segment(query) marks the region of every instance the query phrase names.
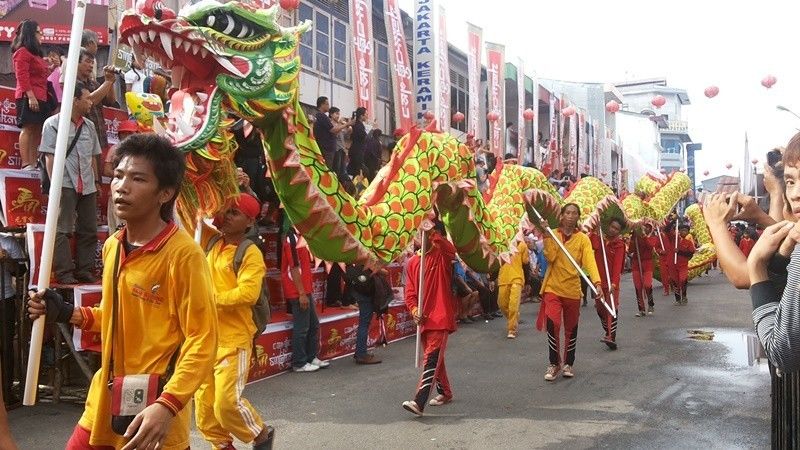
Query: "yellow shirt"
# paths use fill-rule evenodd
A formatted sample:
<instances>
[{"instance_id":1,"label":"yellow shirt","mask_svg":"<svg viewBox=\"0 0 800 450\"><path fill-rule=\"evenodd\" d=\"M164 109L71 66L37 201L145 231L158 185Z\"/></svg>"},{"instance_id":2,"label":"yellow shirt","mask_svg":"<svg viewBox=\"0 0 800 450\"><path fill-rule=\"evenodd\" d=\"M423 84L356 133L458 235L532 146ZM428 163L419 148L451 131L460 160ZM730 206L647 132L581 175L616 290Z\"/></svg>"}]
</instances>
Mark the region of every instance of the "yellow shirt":
<instances>
[{"instance_id":1,"label":"yellow shirt","mask_svg":"<svg viewBox=\"0 0 800 450\"><path fill-rule=\"evenodd\" d=\"M266 268L262 253L255 245L250 245L245 252L238 274L234 272L233 263L238 244L225 244L224 238L220 238L207 254L206 259L210 268L213 283L219 323L219 332L218 343L220 347L248 349L252 346L253 337L256 330L252 314L252 307L259 298L266 272ZM202 241L204 250L211 237L219 234L206 228Z\"/></svg>"},{"instance_id":2,"label":"yellow shirt","mask_svg":"<svg viewBox=\"0 0 800 450\"><path fill-rule=\"evenodd\" d=\"M582 297L581 278L575 268L553 239L548 236L544 241L544 256L548 263L548 266L540 293L551 293L561 297L578 300ZM578 264L584 271L593 284L600 282L600 278L595 259L590 239L585 233L578 231L574 232L569 239L564 242L564 237L557 228L554 232L559 238Z\"/></svg>"},{"instance_id":3,"label":"yellow shirt","mask_svg":"<svg viewBox=\"0 0 800 450\"><path fill-rule=\"evenodd\" d=\"M507 285L515 283L524 284L524 272L523 265L529 263L529 251L527 246L524 242L520 242L517 247L517 252L513 255L508 263L502 265L499 271L497 283L500 285Z\"/></svg>"},{"instance_id":4,"label":"yellow shirt","mask_svg":"<svg viewBox=\"0 0 800 450\"><path fill-rule=\"evenodd\" d=\"M126 255L123 244L125 228L106 240L103 250L102 302L97 308L81 308L84 329L102 332L102 364L92 381L79 425L91 431L91 445L121 448L127 440L111 431L111 396L107 384L110 367L111 335L111 320L116 251L120 252L118 311L114 335L114 370L116 376L153 373L164 374L173 354L180 347L175 369L157 402L171 409L176 415L161 448L168 450L183 450L189 447L189 420L190 408L186 408L195 391L212 371L215 360L217 343L217 314L214 304L211 278L203 252L186 232L171 222L159 235L146 245Z\"/></svg>"}]
</instances>

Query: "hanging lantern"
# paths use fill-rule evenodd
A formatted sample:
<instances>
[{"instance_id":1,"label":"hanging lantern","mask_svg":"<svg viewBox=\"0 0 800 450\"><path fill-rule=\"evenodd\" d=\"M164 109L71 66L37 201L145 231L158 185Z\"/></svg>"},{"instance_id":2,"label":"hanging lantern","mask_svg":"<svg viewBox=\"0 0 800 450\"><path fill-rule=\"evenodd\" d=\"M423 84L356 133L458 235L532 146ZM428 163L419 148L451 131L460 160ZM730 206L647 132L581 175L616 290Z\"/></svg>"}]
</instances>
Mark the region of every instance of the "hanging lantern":
<instances>
[{"instance_id":1,"label":"hanging lantern","mask_svg":"<svg viewBox=\"0 0 800 450\"><path fill-rule=\"evenodd\" d=\"M733 167L732 163L729 162L725 164L725 168L729 170L730 169Z\"/></svg>"},{"instance_id":2,"label":"hanging lantern","mask_svg":"<svg viewBox=\"0 0 800 450\"><path fill-rule=\"evenodd\" d=\"M751 161L752 164L754 165L758 164L759 161L758 158L753 158Z\"/></svg>"},{"instance_id":3,"label":"hanging lantern","mask_svg":"<svg viewBox=\"0 0 800 450\"><path fill-rule=\"evenodd\" d=\"M465 119L465 115L461 112L460 111L453 114L452 119L453 122L456 123L460 123L464 121Z\"/></svg>"},{"instance_id":4,"label":"hanging lantern","mask_svg":"<svg viewBox=\"0 0 800 450\"><path fill-rule=\"evenodd\" d=\"M654 107L659 108L663 107L666 103L666 98L661 95L656 95L651 101L651 103Z\"/></svg>"},{"instance_id":5,"label":"hanging lantern","mask_svg":"<svg viewBox=\"0 0 800 450\"><path fill-rule=\"evenodd\" d=\"M761 85L768 89L770 89L777 81L776 77L772 75L768 75L761 80Z\"/></svg>"},{"instance_id":6,"label":"hanging lantern","mask_svg":"<svg viewBox=\"0 0 800 450\"><path fill-rule=\"evenodd\" d=\"M487 119L491 122L493 123L499 120L500 118L500 114L496 111L492 111L487 114Z\"/></svg>"},{"instance_id":7,"label":"hanging lantern","mask_svg":"<svg viewBox=\"0 0 800 450\"><path fill-rule=\"evenodd\" d=\"M281 8L287 11L292 11L298 8L300 1L301 0L280 0L279 4L280 4Z\"/></svg>"},{"instance_id":8,"label":"hanging lantern","mask_svg":"<svg viewBox=\"0 0 800 450\"><path fill-rule=\"evenodd\" d=\"M623 167L624 168L622 168L619 170L623 173L627 173L628 172L628 168Z\"/></svg>"},{"instance_id":9,"label":"hanging lantern","mask_svg":"<svg viewBox=\"0 0 800 450\"><path fill-rule=\"evenodd\" d=\"M607 172L602 172L601 175L604 179L605 178L607 174Z\"/></svg>"},{"instance_id":10,"label":"hanging lantern","mask_svg":"<svg viewBox=\"0 0 800 450\"><path fill-rule=\"evenodd\" d=\"M708 176L710 172L708 170L704 170L706 171L703 171L703 175L706 176Z\"/></svg>"},{"instance_id":11,"label":"hanging lantern","mask_svg":"<svg viewBox=\"0 0 800 450\"><path fill-rule=\"evenodd\" d=\"M588 165L584 165L584 173L589 173L591 169L589 165L587 164Z\"/></svg>"},{"instance_id":12,"label":"hanging lantern","mask_svg":"<svg viewBox=\"0 0 800 450\"><path fill-rule=\"evenodd\" d=\"M567 107L561 110L561 114L565 117L569 117L575 114L576 111L574 107L570 106Z\"/></svg>"},{"instance_id":13,"label":"hanging lantern","mask_svg":"<svg viewBox=\"0 0 800 450\"><path fill-rule=\"evenodd\" d=\"M429 110L424 113L424 119L430 121L435 119L435 115L433 111L432 111Z\"/></svg>"},{"instance_id":14,"label":"hanging lantern","mask_svg":"<svg viewBox=\"0 0 800 450\"><path fill-rule=\"evenodd\" d=\"M717 96L719 92L719 88L716 86L708 86L704 91L705 96L710 99L711 98L713 98Z\"/></svg>"},{"instance_id":15,"label":"hanging lantern","mask_svg":"<svg viewBox=\"0 0 800 450\"><path fill-rule=\"evenodd\" d=\"M530 108L528 108L523 111L523 117L525 121L531 121L533 120L535 116L534 111Z\"/></svg>"},{"instance_id":16,"label":"hanging lantern","mask_svg":"<svg viewBox=\"0 0 800 450\"><path fill-rule=\"evenodd\" d=\"M607 112L612 113L612 114L618 112L620 109L620 104L613 100L609 100L611 101L607 102L605 107Z\"/></svg>"}]
</instances>

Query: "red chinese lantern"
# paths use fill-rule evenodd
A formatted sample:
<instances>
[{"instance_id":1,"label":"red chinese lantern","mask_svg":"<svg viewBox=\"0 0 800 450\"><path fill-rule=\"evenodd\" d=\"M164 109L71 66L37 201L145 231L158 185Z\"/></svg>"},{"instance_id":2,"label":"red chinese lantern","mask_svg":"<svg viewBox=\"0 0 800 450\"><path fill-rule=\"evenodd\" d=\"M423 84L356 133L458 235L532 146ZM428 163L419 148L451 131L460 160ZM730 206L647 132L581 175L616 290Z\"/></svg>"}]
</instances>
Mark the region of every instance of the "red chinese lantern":
<instances>
[{"instance_id":1,"label":"red chinese lantern","mask_svg":"<svg viewBox=\"0 0 800 450\"><path fill-rule=\"evenodd\" d=\"M708 86L704 91L705 96L708 98L713 98L718 95L720 89L716 86Z\"/></svg>"},{"instance_id":2,"label":"red chinese lantern","mask_svg":"<svg viewBox=\"0 0 800 450\"><path fill-rule=\"evenodd\" d=\"M708 170L704 170L706 171L703 171L703 175L706 176L708 176L710 172Z\"/></svg>"},{"instance_id":3,"label":"red chinese lantern","mask_svg":"<svg viewBox=\"0 0 800 450\"><path fill-rule=\"evenodd\" d=\"M777 81L776 77L772 75L768 75L762 79L761 82L762 86L763 86L768 89L770 89Z\"/></svg>"},{"instance_id":4,"label":"red chinese lantern","mask_svg":"<svg viewBox=\"0 0 800 450\"><path fill-rule=\"evenodd\" d=\"M435 119L435 115L433 111L432 111L429 110L424 113L424 118L429 121L433 120Z\"/></svg>"},{"instance_id":5,"label":"red chinese lantern","mask_svg":"<svg viewBox=\"0 0 800 450\"><path fill-rule=\"evenodd\" d=\"M561 110L561 114L565 117L569 117L575 114L576 111L574 107L570 106L567 107Z\"/></svg>"},{"instance_id":6,"label":"red chinese lantern","mask_svg":"<svg viewBox=\"0 0 800 450\"><path fill-rule=\"evenodd\" d=\"M725 164L725 168L727 169L731 169L733 165L731 165L733 164L729 162Z\"/></svg>"},{"instance_id":7,"label":"red chinese lantern","mask_svg":"<svg viewBox=\"0 0 800 450\"><path fill-rule=\"evenodd\" d=\"M586 173L590 172L591 169L589 165L588 164L584 166L584 172Z\"/></svg>"},{"instance_id":8,"label":"red chinese lantern","mask_svg":"<svg viewBox=\"0 0 800 450\"><path fill-rule=\"evenodd\" d=\"M523 117L525 121L531 121L533 120L535 116L534 111L530 108L528 108L523 111Z\"/></svg>"},{"instance_id":9,"label":"red chinese lantern","mask_svg":"<svg viewBox=\"0 0 800 450\"><path fill-rule=\"evenodd\" d=\"M611 101L607 102L605 107L607 112L612 113L612 114L618 112L620 108L620 104L613 100L609 100Z\"/></svg>"},{"instance_id":10,"label":"red chinese lantern","mask_svg":"<svg viewBox=\"0 0 800 450\"><path fill-rule=\"evenodd\" d=\"M628 168L624 168L624 167L619 170L623 173L627 173L628 172Z\"/></svg>"},{"instance_id":11,"label":"red chinese lantern","mask_svg":"<svg viewBox=\"0 0 800 450\"><path fill-rule=\"evenodd\" d=\"M301 0L280 0L279 4L280 4L281 8L287 11L292 11L298 8L300 1Z\"/></svg>"},{"instance_id":12,"label":"red chinese lantern","mask_svg":"<svg viewBox=\"0 0 800 450\"><path fill-rule=\"evenodd\" d=\"M465 119L465 115L461 112L460 111L453 114L452 119L453 122L455 123L459 123L464 121Z\"/></svg>"},{"instance_id":13,"label":"red chinese lantern","mask_svg":"<svg viewBox=\"0 0 800 450\"><path fill-rule=\"evenodd\" d=\"M666 98L661 95L656 95L651 101L651 103L654 107L659 108L663 107L666 103Z\"/></svg>"},{"instance_id":14,"label":"red chinese lantern","mask_svg":"<svg viewBox=\"0 0 800 450\"><path fill-rule=\"evenodd\" d=\"M601 175L604 179L605 176L606 178L607 172L602 172Z\"/></svg>"},{"instance_id":15,"label":"red chinese lantern","mask_svg":"<svg viewBox=\"0 0 800 450\"><path fill-rule=\"evenodd\" d=\"M401 128L398 128L394 130L393 135L395 139L399 139L406 134L405 130Z\"/></svg>"},{"instance_id":16,"label":"red chinese lantern","mask_svg":"<svg viewBox=\"0 0 800 450\"><path fill-rule=\"evenodd\" d=\"M751 161L752 164L754 165L758 164L759 161L758 158L753 158Z\"/></svg>"},{"instance_id":17,"label":"red chinese lantern","mask_svg":"<svg viewBox=\"0 0 800 450\"><path fill-rule=\"evenodd\" d=\"M500 119L500 114L496 111L492 111L487 114L487 119L491 122L495 122Z\"/></svg>"}]
</instances>

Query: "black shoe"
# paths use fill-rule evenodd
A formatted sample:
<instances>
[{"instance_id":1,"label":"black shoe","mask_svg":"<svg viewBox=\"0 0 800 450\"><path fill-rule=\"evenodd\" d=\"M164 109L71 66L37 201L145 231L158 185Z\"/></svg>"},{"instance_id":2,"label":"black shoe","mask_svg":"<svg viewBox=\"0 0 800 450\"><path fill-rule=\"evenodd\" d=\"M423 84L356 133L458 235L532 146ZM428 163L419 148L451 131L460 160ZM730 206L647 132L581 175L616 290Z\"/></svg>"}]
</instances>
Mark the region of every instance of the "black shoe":
<instances>
[{"instance_id":1,"label":"black shoe","mask_svg":"<svg viewBox=\"0 0 800 450\"><path fill-rule=\"evenodd\" d=\"M75 275L75 279L81 283L91 284L92 283L97 283L98 279L94 274L83 272L76 272Z\"/></svg>"},{"instance_id":2,"label":"black shoe","mask_svg":"<svg viewBox=\"0 0 800 450\"><path fill-rule=\"evenodd\" d=\"M496 318L502 318L503 316L503 314L499 311L495 311L495 312L491 314Z\"/></svg>"},{"instance_id":3,"label":"black shoe","mask_svg":"<svg viewBox=\"0 0 800 450\"><path fill-rule=\"evenodd\" d=\"M606 344L609 349L613 351L613 350L617 350L618 346L617 345L613 340L607 339L603 339L602 342Z\"/></svg>"},{"instance_id":4,"label":"black shoe","mask_svg":"<svg viewBox=\"0 0 800 450\"><path fill-rule=\"evenodd\" d=\"M80 284L79 280L76 277L69 273L64 273L66 274L56 275L56 283L62 285L75 285Z\"/></svg>"},{"instance_id":5,"label":"black shoe","mask_svg":"<svg viewBox=\"0 0 800 450\"><path fill-rule=\"evenodd\" d=\"M493 315L489 314L484 314L483 317L486 320L493 320L496 318Z\"/></svg>"},{"instance_id":6,"label":"black shoe","mask_svg":"<svg viewBox=\"0 0 800 450\"><path fill-rule=\"evenodd\" d=\"M275 433L275 429L271 426L267 426L267 433L268 437L265 441L258 444L253 444L253 450L272 450L274 442Z\"/></svg>"}]
</instances>

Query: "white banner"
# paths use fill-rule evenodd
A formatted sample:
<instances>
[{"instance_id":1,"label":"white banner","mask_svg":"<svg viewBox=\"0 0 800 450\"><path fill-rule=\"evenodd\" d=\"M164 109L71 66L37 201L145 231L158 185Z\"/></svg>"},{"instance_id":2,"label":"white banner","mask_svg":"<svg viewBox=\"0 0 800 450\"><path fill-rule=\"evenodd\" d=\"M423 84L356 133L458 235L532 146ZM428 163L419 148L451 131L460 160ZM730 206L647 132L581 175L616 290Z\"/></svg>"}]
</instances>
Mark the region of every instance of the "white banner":
<instances>
[{"instance_id":1,"label":"white banner","mask_svg":"<svg viewBox=\"0 0 800 450\"><path fill-rule=\"evenodd\" d=\"M517 156L519 164L525 164L527 155L526 149L527 145L527 128L523 113L526 107L525 104L525 85L524 62L521 58L519 58L517 68L517 82L518 100L517 123L517 130L518 134L517 145Z\"/></svg>"},{"instance_id":2,"label":"white banner","mask_svg":"<svg viewBox=\"0 0 800 450\"><path fill-rule=\"evenodd\" d=\"M480 94L481 54L482 46L482 29L472 24L468 24L468 70L469 98L468 125L467 132L476 138L479 138L480 120L480 105L482 96Z\"/></svg>"},{"instance_id":3,"label":"white banner","mask_svg":"<svg viewBox=\"0 0 800 450\"><path fill-rule=\"evenodd\" d=\"M366 108L369 122L376 117L375 82L372 19L372 0L350 0L350 20L353 39L353 58L354 88L356 100L356 106Z\"/></svg>"},{"instance_id":4,"label":"white banner","mask_svg":"<svg viewBox=\"0 0 800 450\"><path fill-rule=\"evenodd\" d=\"M409 132L414 123L415 102L413 96L413 77L410 64L398 0L384 0L385 23L387 36L389 42L392 67L392 82L394 94L394 102L396 126L405 132Z\"/></svg>"},{"instance_id":5,"label":"white banner","mask_svg":"<svg viewBox=\"0 0 800 450\"><path fill-rule=\"evenodd\" d=\"M415 95L417 109L416 120L421 120L426 112L430 111L436 115L439 100L438 91L438 72L437 43L435 29L437 23L435 19L435 0L415 0L414 15L414 30L413 34Z\"/></svg>"},{"instance_id":6,"label":"white banner","mask_svg":"<svg viewBox=\"0 0 800 450\"><path fill-rule=\"evenodd\" d=\"M489 111L498 114L499 118L493 122L490 122L490 130L489 137L491 144L491 150L497 157L502 158L505 154L505 94L504 90L505 80L505 71L504 46L499 44L490 43L486 42L487 54L487 67L489 94Z\"/></svg>"},{"instance_id":7,"label":"white banner","mask_svg":"<svg viewBox=\"0 0 800 450\"><path fill-rule=\"evenodd\" d=\"M439 91L439 101L437 113L438 124L441 130L445 132L449 132L451 127L451 112L449 54L446 27L446 18L445 9L439 5L438 14L438 33L437 37L438 65L439 75L438 79Z\"/></svg>"}]
</instances>

